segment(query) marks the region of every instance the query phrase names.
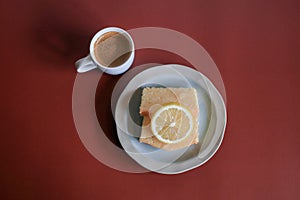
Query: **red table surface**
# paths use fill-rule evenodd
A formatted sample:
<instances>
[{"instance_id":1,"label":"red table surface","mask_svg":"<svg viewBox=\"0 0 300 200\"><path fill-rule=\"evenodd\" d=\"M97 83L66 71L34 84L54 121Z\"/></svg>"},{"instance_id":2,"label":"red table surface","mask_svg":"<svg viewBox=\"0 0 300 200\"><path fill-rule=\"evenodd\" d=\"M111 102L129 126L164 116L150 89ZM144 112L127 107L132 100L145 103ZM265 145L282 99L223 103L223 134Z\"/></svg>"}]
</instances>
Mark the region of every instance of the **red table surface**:
<instances>
[{"instance_id":1,"label":"red table surface","mask_svg":"<svg viewBox=\"0 0 300 200\"><path fill-rule=\"evenodd\" d=\"M1 29L0 33L1 47L1 76L0 83L1 91L0 118L1 122L0 181L0 199L7 199L244 199L300 199L300 167L300 124L299 111L300 62L299 58L300 12L299 1L245 1L235 0L223 1L219 0L207 1L125 1L67 0L61 1L39 0L18 1L1 1ZM74 62L88 53L89 42L94 33L106 26L118 26L127 29L150 26L167 28L182 32L200 43L209 53L217 65L223 78L227 94L228 121L224 140L216 155L203 166L179 175L168 176L155 173L135 174L120 172L103 165L87 151L81 142L76 131L72 115L72 91L76 73ZM175 56L153 50L137 51L134 66L151 62L166 63L185 62ZM104 75L102 81L107 84L115 83L119 76ZM107 99L113 86L100 84L100 90L110 89L102 97Z\"/></svg>"}]
</instances>

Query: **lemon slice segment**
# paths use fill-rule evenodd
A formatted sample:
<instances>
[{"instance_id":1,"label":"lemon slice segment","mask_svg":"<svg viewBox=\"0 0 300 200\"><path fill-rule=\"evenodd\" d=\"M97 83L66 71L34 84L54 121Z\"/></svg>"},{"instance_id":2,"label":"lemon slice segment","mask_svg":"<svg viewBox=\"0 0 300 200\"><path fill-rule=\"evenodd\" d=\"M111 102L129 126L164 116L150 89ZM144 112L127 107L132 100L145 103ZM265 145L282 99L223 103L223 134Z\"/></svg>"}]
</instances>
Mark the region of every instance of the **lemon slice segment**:
<instances>
[{"instance_id":1,"label":"lemon slice segment","mask_svg":"<svg viewBox=\"0 0 300 200\"><path fill-rule=\"evenodd\" d=\"M163 106L156 111L152 117L151 122L151 129L154 136L160 141L164 143L171 144L177 143L183 141L192 132L194 124L192 115L190 111L186 108L176 103L171 103Z\"/></svg>"}]
</instances>

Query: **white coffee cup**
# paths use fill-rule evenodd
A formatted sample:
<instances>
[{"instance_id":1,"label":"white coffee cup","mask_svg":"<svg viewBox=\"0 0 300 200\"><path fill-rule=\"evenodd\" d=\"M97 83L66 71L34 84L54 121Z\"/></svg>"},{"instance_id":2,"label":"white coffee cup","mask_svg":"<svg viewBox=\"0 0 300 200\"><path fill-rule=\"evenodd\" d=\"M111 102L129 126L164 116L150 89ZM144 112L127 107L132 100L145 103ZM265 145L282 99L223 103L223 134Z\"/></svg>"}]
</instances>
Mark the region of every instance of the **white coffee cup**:
<instances>
[{"instance_id":1,"label":"white coffee cup","mask_svg":"<svg viewBox=\"0 0 300 200\"><path fill-rule=\"evenodd\" d=\"M97 68L108 74L115 75L123 73L129 69L133 62L135 53L134 50L134 44L133 40L129 34L129 33L124 30L120 28L114 27L110 27L101 30L95 34L90 43L90 49L89 47L90 52L89 55L83 58L76 61L75 65L77 68L77 72L82 73L82 72L86 72ZM96 59L95 52L94 50L96 41L102 36L106 33L108 33L109 32L117 32L125 36L128 41L130 45L131 50L129 58L124 62L121 64L117 66L111 67L106 66L102 64Z\"/></svg>"}]
</instances>

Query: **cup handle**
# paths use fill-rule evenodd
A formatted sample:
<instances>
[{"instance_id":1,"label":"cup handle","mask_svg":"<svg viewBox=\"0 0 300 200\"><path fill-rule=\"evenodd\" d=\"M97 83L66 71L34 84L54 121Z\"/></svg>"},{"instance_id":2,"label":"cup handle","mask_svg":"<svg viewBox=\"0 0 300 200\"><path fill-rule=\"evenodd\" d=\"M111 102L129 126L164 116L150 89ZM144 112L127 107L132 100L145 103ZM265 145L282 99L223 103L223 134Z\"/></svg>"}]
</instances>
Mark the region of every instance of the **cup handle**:
<instances>
[{"instance_id":1,"label":"cup handle","mask_svg":"<svg viewBox=\"0 0 300 200\"><path fill-rule=\"evenodd\" d=\"M75 65L77 69L77 72L81 73L89 71L93 69L97 68L97 67L93 61L92 60L90 55L87 56L75 62Z\"/></svg>"}]
</instances>

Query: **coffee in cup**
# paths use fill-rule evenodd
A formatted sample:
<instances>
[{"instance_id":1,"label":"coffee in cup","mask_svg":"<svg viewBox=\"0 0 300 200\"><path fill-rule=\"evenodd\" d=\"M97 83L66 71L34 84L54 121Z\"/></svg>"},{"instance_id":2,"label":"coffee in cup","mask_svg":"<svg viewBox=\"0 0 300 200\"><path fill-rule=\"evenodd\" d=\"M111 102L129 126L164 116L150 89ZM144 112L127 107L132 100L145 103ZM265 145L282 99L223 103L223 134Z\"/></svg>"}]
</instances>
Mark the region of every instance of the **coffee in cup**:
<instances>
[{"instance_id":1,"label":"coffee in cup","mask_svg":"<svg viewBox=\"0 0 300 200\"><path fill-rule=\"evenodd\" d=\"M98 68L106 73L114 75L120 74L125 72L132 65L134 58L134 44L132 39L128 32L120 28L114 27L111 27L100 30L92 39L90 45L90 54L83 58L78 60L75 64L79 73L86 72L93 69Z\"/></svg>"},{"instance_id":2,"label":"coffee in cup","mask_svg":"<svg viewBox=\"0 0 300 200\"><path fill-rule=\"evenodd\" d=\"M127 61L130 56L132 49L131 45L129 41L124 34L113 31L105 33L97 39L94 45L94 54L97 61L98 62L102 65L108 67L116 67L121 65Z\"/></svg>"}]
</instances>

